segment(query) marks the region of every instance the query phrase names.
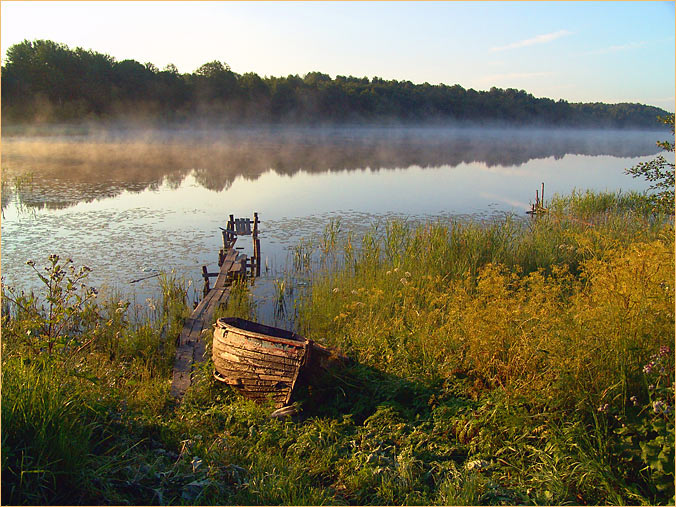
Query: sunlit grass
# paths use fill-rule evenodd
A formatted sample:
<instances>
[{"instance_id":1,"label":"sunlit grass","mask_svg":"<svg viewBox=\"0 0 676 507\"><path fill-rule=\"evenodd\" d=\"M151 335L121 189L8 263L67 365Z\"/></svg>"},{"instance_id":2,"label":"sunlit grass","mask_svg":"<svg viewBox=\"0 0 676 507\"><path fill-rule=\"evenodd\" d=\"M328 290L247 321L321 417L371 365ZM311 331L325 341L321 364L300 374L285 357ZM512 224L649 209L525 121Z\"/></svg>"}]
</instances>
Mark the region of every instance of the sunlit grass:
<instances>
[{"instance_id":1,"label":"sunlit grass","mask_svg":"<svg viewBox=\"0 0 676 507\"><path fill-rule=\"evenodd\" d=\"M212 380L210 360L201 365L183 402L176 405L169 396L175 340L187 315L189 283L170 273L161 277L158 297L135 305L114 294L85 308L61 297L49 318L41 295L27 296L3 286L2 501L13 504L357 504L477 505L482 504L673 504L673 432L674 229L671 221L643 210L641 196L578 194L551 200L549 214L526 220L510 217L486 223L441 221L419 224L391 220L359 238L332 222L317 243L301 243L293 272L277 279L274 295L278 308L293 309L301 334L347 352L356 362L297 393L302 420L270 420L271 406L259 406ZM257 310L247 281L234 284L227 304L213 315L253 318ZM54 334L45 324L63 322L69 310L75 312L71 324ZM298 270L311 285L292 288Z\"/></svg>"}]
</instances>

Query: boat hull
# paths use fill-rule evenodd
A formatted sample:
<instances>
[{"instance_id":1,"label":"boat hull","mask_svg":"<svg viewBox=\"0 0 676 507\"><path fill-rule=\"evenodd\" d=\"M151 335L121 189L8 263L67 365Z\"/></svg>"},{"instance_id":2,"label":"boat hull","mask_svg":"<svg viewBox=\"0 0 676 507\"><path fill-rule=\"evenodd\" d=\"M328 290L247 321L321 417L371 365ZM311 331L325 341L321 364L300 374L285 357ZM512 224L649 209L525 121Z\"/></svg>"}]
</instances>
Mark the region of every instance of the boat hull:
<instances>
[{"instance_id":1,"label":"boat hull","mask_svg":"<svg viewBox=\"0 0 676 507\"><path fill-rule=\"evenodd\" d=\"M290 403L294 388L310 354L311 342L291 332L236 318L219 319L215 325L213 344L213 358L215 369L215 378L229 385L246 397L258 402L272 401L277 409Z\"/></svg>"}]
</instances>

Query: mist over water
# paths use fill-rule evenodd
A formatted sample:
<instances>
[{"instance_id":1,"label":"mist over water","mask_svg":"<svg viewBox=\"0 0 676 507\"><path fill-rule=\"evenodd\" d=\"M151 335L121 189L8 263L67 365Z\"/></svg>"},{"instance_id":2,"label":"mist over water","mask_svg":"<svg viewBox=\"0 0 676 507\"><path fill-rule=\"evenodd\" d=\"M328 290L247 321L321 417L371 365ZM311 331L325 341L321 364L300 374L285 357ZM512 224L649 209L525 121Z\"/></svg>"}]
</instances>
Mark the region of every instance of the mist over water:
<instances>
[{"instance_id":1,"label":"mist over water","mask_svg":"<svg viewBox=\"0 0 676 507\"><path fill-rule=\"evenodd\" d=\"M644 190L647 185L624 174L624 169L652 157L659 151L654 142L667 137L664 132L634 131L504 129L496 128L367 127L285 128L272 126L241 128L93 128L45 129L2 137L2 275L7 283L29 288L36 285L24 261L30 258L41 264L51 252L67 256L94 269L91 280L95 285L113 287L140 300L156 295L157 279L134 284L128 282L158 270L175 270L201 287L201 265L216 266L221 231L230 213L240 218L260 212L262 253L270 270L259 285L265 293L265 281L278 277L289 264L289 249L301 239L319 234L329 219L341 219L342 230L361 230L395 215L407 219L468 217L485 218L506 212L522 216L542 181L546 183L546 198L556 192L567 193L573 189L616 190ZM237 242L250 253L249 237Z\"/></svg>"},{"instance_id":2,"label":"mist over water","mask_svg":"<svg viewBox=\"0 0 676 507\"><path fill-rule=\"evenodd\" d=\"M342 171L366 170L370 171L406 169L410 167L433 168L478 163L490 168L518 167L532 160L552 158L558 160L567 155L609 156L626 158L656 154L655 140L661 133L647 131L559 130L454 128L357 127L353 128L265 127L234 129L175 129L151 130L135 128L98 130L76 135L56 131L29 136L12 136L3 138L2 167L5 179L24 174L33 175L33 186L24 188L22 200L25 205L35 207L62 208L82 201L115 196L126 190L133 192L156 188L164 183L178 188L191 174L203 188L218 191L228 190L237 178L256 180L269 171L290 176L303 172L313 174Z\"/></svg>"}]
</instances>

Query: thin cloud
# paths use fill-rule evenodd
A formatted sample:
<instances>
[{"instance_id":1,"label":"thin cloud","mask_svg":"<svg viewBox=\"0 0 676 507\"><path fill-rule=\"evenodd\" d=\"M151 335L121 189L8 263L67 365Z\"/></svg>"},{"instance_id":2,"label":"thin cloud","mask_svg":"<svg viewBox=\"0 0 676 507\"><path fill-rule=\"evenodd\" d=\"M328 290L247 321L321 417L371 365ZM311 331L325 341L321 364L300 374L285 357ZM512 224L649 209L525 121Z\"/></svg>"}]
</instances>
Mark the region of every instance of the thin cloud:
<instances>
[{"instance_id":1,"label":"thin cloud","mask_svg":"<svg viewBox=\"0 0 676 507\"><path fill-rule=\"evenodd\" d=\"M559 30L559 31L541 35L532 38L519 41L503 46L492 47L489 51L502 51L530 46L540 44L547 43L562 37L572 34L572 32L565 30Z\"/></svg>"},{"instance_id":2,"label":"thin cloud","mask_svg":"<svg viewBox=\"0 0 676 507\"><path fill-rule=\"evenodd\" d=\"M647 46L647 41L641 41L639 42L633 42L625 44L619 45L615 45L600 49L588 52L587 54L592 55L605 54L634 49Z\"/></svg>"}]
</instances>

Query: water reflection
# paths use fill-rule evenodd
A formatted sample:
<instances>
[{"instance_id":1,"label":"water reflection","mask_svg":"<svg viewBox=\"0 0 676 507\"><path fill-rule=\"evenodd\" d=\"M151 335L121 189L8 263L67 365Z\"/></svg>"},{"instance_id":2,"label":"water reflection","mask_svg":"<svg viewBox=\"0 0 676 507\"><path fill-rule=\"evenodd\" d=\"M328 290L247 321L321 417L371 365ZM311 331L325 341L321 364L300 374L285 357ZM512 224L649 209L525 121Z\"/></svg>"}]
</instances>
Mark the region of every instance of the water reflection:
<instances>
[{"instance_id":1,"label":"water reflection","mask_svg":"<svg viewBox=\"0 0 676 507\"><path fill-rule=\"evenodd\" d=\"M390 170L415 166L425 169L479 163L489 168L518 167L532 160L551 158L558 160L570 154L598 156L633 157L652 155L659 151L654 142L664 136L661 132L636 131L496 129L382 128L354 128L289 129L259 128L225 130L175 129L158 130L118 129L99 130L85 135L61 135L57 130L49 135L3 137L2 156L3 181L9 182L18 175L32 173L33 182L16 188L17 197L26 207L58 209L93 200L118 196L124 191L139 192L164 186L179 188L189 175L205 189L220 191L229 189L237 178L255 180L272 170L279 175L294 175L301 171L309 174L363 170L371 171ZM7 183L3 186L2 205L3 211L13 195Z\"/></svg>"},{"instance_id":2,"label":"water reflection","mask_svg":"<svg viewBox=\"0 0 676 507\"><path fill-rule=\"evenodd\" d=\"M474 218L512 212L522 216L540 183L546 181L547 195L570 192L572 188L602 190L644 190L647 185L624 174L623 169L650 158L658 151L654 141L667 137L663 132L440 129L271 129L220 130L116 130L75 135L14 136L2 139L2 274L6 282L29 290L37 285L25 263L29 257L39 263L55 252L93 268L91 282L141 301L158 295L157 278L129 283L157 270L172 270L190 280L199 293L202 264L214 272L221 240L220 230L230 213L242 218L257 210L261 217L261 243L266 269L255 290L263 322L275 325L273 308L274 284L291 266L288 255L301 239L320 237L326 222L340 218L344 231L360 232L394 217L412 220Z\"/></svg>"}]
</instances>

